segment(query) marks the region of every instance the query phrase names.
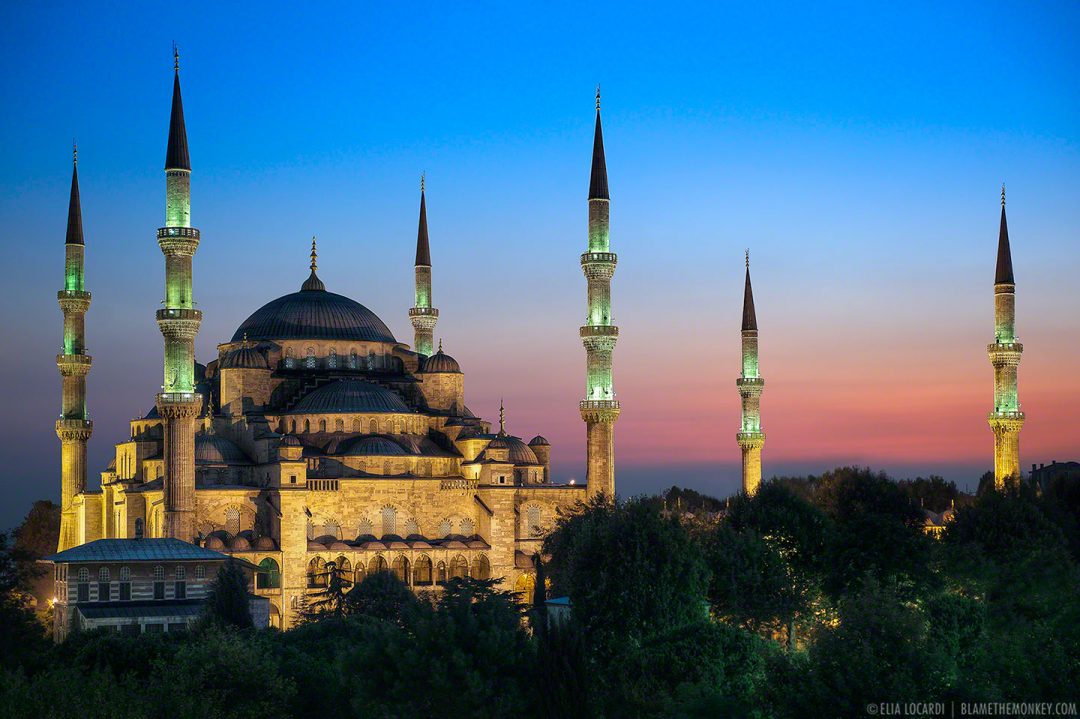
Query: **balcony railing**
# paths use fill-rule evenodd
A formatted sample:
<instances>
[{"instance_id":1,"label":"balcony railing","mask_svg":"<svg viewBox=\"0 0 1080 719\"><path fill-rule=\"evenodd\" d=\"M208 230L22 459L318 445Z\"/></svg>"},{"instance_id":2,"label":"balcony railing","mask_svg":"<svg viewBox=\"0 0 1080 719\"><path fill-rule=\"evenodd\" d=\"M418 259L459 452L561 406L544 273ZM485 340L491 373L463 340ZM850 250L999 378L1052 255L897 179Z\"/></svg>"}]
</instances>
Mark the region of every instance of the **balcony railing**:
<instances>
[{"instance_id":1,"label":"balcony railing","mask_svg":"<svg viewBox=\"0 0 1080 719\"><path fill-rule=\"evenodd\" d=\"M307 481L307 489L310 491L320 492L337 491L339 490L339 479L308 479Z\"/></svg>"},{"instance_id":2,"label":"balcony railing","mask_svg":"<svg viewBox=\"0 0 1080 719\"><path fill-rule=\"evenodd\" d=\"M184 227L163 227L157 229L157 238L162 238L169 237L199 239L200 235L200 231L196 228Z\"/></svg>"},{"instance_id":3,"label":"balcony railing","mask_svg":"<svg viewBox=\"0 0 1080 719\"><path fill-rule=\"evenodd\" d=\"M606 263L613 264L617 263L617 256L615 253L605 252L586 252L581 255L581 264L596 263Z\"/></svg>"},{"instance_id":4,"label":"balcony railing","mask_svg":"<svg viewBox=\"0 0 1080 719\"><path fill-rule=\"evenodd\" d=\"M597 410L608 409L619 409L620 406L618 400L582 400L580 403L580 409L593 409Z\"/></svg>"}]
</instances>

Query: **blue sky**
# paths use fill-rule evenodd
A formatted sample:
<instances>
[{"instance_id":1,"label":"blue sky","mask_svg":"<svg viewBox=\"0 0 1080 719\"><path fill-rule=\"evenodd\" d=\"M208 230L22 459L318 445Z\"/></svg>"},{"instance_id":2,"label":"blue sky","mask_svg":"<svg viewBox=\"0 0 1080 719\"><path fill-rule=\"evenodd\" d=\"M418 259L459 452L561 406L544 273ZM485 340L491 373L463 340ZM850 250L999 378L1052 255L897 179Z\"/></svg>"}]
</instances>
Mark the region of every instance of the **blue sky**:
<instances>
[{"instance_id":1,"label":"blue sky","mask_svg":"<svg viewBox=\"0 0 1080 719\"><path fill-rule=\"evenodd\" d=\"M1080 5L1073 3L987 3L641 4L591 2L525 5L408 3L299 7L283 4L6 4L0 12L0 134L0 221L8 254L0 272L8 318L0 481L11 500L0 512L0 527L14 523L34 498L58 496L58 446L51 428L59 403L59 379L52 361L62 332L54 291L60 287L71 138L79 138L89 286L90 408L95 420L90 467L101 468L130 418L147 410L159 382L161 340L153 321L164 274L154 235L164 212L163 176L173 42L178 42L193 167L193 222L204 234L195 265L195 295L206 316L196 347L204 362L250 312L304 280L310 236L320 236L320 273L329 287L371 307L407 342L419 173L426 170L439 329L448 350L463 363L470 406L489 418L505 396L513 432L549 436L560 477L581 476L584 432L575 406L583 385L583 353L575 332L584 314L584 282L580 273L594 88L602 82L615 249L620 255L613 305L623 332L616 358L616 387L625 407L617 445L628 494L685 482L722 496L737 486L737 336L743 247L752 247L765 376L766 471L816 471L851 461L969 481L988 465L990 372L983 350L991 327L990 291L1000 182L1007 181L1022 337L1021 396L1029 413L1023 462L1062 459L1078 446L1080 295L1074 280L1080 261Z\"/></svg>"}]
</instances>

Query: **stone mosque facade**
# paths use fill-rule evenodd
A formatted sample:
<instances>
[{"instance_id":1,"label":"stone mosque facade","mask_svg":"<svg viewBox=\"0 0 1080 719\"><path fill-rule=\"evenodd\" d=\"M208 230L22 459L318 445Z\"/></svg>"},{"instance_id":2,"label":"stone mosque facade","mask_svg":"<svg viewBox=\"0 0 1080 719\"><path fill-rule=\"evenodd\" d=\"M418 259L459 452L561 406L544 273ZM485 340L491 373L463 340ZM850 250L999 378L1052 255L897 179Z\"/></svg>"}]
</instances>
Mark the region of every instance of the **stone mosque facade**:
<instances>
[{"instance_id":1,"label":"stone mosque facade","mask_svg":"<svg viewBox=\"0 0 1080 719\"><path fill-rule=\"evenodd\" d=\"M87 489L86 444L94 428L87 412L86 383L92 360L85 351L84 317L91 300L83 275L84 240L76 165L73 174L66 241L65 287L58 295L64 318L64 350L56 359L63 380L63 408L55 429L61 441L62 510L59 551L101 538L172 537L240 557L259 567L255 592L271 599L273 624L291 627L305 595L325 581L325 564L333 562L357 580L374 571L391 570L418 591L435 590L451 577L498 578L504 588L530 592L535 575L532 558L558 514L598 495L614 497L614 424L620 409L613 390L612 355L619 329L611 323L611 280L617 260L609 245L607 180L598 96L589 198L588 245L580 260L588 283L588 320L580 330L587 357L586 395L579 407L587 432L587 483L556 484L550 472L552 447L542 435L525 440L511 433L502 408L497 425L476 415L467 407L463 367L431 339L439 314L432 301L432 266L423 183L421 191L415 266L415 306L408 311L415 333L412 347L397 340L383 321L358 301L329 290L317 274L316 243L312 240L310 273L296 289L255 309L205 366L194 361L194 341L202 316L192 296L192 260L202 237L191 221L190 188L191 170L176 58L166 165L166 224L155 233L165 260L165 298L155 317L164 338L164 382L148 413L130 422L130 438L115 446L115 458L101 474L100 489Z\"/></svg>"}]
</instances>

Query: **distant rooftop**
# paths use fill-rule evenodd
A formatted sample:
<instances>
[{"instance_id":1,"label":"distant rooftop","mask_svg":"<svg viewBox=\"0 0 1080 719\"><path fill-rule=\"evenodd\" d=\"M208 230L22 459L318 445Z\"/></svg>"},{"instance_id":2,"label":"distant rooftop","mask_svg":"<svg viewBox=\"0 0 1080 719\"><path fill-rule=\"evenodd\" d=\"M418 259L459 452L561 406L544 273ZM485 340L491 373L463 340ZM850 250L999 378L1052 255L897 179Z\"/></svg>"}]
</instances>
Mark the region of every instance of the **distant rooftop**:
<instances>
[{"instance_id":1,"label":"distant rooftop","mask_svg":"<svg viewBox=\"0 0 1080 719\"><path fill-rule=\"evenodd\" d=\"M141 539L100 539L77 546L49 556L43 559L56 563L88 563L97 562L181 560L202 561L227 560L227 555L173 538L143 538Z\"/></svg>"}]
</instances>

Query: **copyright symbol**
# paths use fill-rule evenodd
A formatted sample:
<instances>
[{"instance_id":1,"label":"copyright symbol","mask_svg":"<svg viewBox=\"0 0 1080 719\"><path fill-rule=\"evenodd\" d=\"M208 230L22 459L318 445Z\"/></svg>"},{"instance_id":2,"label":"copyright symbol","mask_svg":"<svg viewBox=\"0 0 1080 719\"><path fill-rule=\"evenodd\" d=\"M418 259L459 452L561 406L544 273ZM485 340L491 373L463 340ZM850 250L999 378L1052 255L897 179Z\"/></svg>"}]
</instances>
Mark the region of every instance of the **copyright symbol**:
<instances>
[{"instance_id":1,"label":"copyright symbol","mask_svg":"<svg viewBox=\"0 0 1080 719\"><path fill-rule=\"evenodd\" d=\"M875 703L871 703L866 705L866 710L869 715L877 715L879 712L879 705Z\"/></svg>"}]
</instances>

